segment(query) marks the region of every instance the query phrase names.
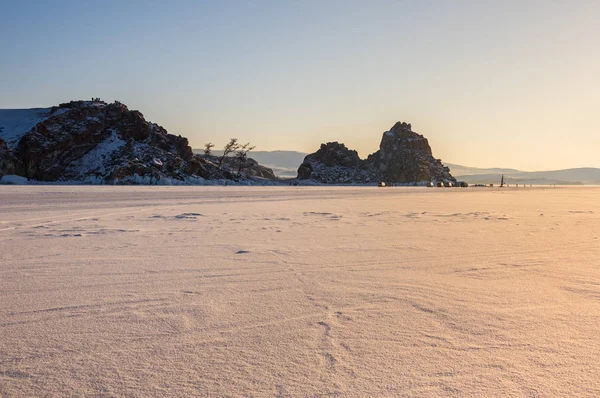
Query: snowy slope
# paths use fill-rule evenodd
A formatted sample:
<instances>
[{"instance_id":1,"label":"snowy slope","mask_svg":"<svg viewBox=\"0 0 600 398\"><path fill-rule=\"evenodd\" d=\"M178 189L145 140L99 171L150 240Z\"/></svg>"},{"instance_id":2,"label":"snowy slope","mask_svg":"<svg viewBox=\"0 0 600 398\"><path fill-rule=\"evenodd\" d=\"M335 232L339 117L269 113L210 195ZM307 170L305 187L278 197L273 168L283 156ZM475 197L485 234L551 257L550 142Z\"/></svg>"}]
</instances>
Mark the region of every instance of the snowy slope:
<instances>
[{"instance_id":1,"label":"snowy slope","mask_svg":"<svg viewBox=\"0 0 600 398\"><path fill-rule=\"evenodd\" d=\"M85 181L86 180L85 176L92 174L104 175L108 173L107 165L112 156L122 148L125 143L119 136L117 131L113 131L110 136L100 143L93 149L86 153L85 155L71 163L67 169L67 173L74 175Z\"/></svg>"},{"instance_id":2,"label":"snowy slope","mask_svg":"<svg viewBox=\"0 0 600 398\"><path fill-rule=\"evenodd\" d=\"M3 127L3 131L0 131L0 139L2 139L8 144L9 148L13 148L17 145L20 138L32 129L37 124L49 118L52 108L33 108L31 109L0 109L0 127Z\"/></svg>"}]
</instances>

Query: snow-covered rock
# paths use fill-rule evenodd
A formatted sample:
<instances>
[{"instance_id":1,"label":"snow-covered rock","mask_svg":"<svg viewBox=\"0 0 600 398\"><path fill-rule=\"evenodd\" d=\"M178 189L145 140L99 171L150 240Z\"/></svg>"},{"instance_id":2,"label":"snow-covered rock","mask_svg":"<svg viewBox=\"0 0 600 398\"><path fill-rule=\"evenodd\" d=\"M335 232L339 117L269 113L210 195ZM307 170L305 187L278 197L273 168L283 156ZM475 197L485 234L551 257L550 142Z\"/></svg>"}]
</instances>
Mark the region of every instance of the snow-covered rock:
<instances>
[{"instance_id":1,"label":"snow-covered rock","mask_svg":"<svg viewBox=\"0 0 600 398\"><path fill-rule=\"evenodd\" d=\"M131 111L121 103L104 104L96 102L77 101L61 105L52 111L50 117L37 124L21 138L16 148L16 154L22 162L25 176L38 181L71 181L112 183L117 180L135 182L134 174L151 177L156 180L163 178L185 179L185 177L201 173L201 164L193 155L186 138L169 134L160 126L147 122L139 111ZM166 164L163 170L151 166L154 159L160 159ZM134 163L129 160L137 157L141 161Z\"/></svg>"},{"instance_id":2,"label":"snow-covered rock","mask_svg":"<svg viewBox=\"0 0 600 398\"><path fill-rule=\"evenodd\" d=\"M147 121L139 111L129 110L124 104L117 102L109 104L101 101L72 101L56 107L24 110L0 110L0 177L5 174L16 174L34 181L49 182L103 184L197 184L209 180L238 178L235 174L220 168L210 161L194 155L186 138L168 133L163 127ZM247 174L268 178L268 173Z\"/></svg>"}]
</instances>

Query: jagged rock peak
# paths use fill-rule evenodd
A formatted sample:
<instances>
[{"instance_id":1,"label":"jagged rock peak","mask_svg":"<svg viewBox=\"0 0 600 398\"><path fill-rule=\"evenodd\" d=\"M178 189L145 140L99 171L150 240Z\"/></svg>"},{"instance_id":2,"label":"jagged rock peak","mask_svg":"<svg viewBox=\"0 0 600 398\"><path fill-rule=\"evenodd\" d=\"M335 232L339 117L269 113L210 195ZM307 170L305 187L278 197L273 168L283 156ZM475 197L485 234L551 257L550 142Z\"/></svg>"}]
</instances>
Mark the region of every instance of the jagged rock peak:
<instances>
[{"instance_id":1,"label":"jagged rock peak","mask_svg":"<svg viewBox=\"0 0 600 398\"><path fill-rule=\"evenodd\" d=\"M434 158L427 139L423 136L413 131L410 123L402 122L397 122L391 129L383 133L379 150L371 155L365 160L361 160L356 152L345 147L345 145L337 142L323 143L318 151L307 156L298 170L298 179L310 179L323 183L361 183L379 181L402 183L416 183L428 181L454 181L447 167L444 167L440 160Z\"/></svg>"},{"instance_id":2,"label":"jagged rock peak","mask_svg":"<svg viewBox=\"0 0 600 398\"><path fill-rule=\"evenodd\" d=\"M398 122L388 131L384 132L383 139L391 137L399 138L407 141L412 140L420 140L424 139L426 140L424 136L418 133L413 131L410 123L402 122Z\"/></svg>"},{"instance_id":3,"label":"jagged rock peak","mask_svg":"<svg viewBox=\"0 0 600 398\"><path fill-rule=\"evenodd\" d=\"M384 133L381 140L379 154L377 158L379 171L381 172L381 178L385 181L408 183L413 182L436 181L454 181L448 168L444 167L440 160L433 157L431 148L428 141L424 136L413 131L410 124L398 122L393 126L391 130Z\"/></svg>"},{"instance_id":4,"label":"jagged rock peak","mask_svg":"<svg viewBox=\"0 0 600 398\"><path fill-rule=\"evenodd\" d=\"M396 132L397 131L412 131L412 127L410 123L402 122L397 122L392 128L390 131Z\"/></svg>"}]
</instances>

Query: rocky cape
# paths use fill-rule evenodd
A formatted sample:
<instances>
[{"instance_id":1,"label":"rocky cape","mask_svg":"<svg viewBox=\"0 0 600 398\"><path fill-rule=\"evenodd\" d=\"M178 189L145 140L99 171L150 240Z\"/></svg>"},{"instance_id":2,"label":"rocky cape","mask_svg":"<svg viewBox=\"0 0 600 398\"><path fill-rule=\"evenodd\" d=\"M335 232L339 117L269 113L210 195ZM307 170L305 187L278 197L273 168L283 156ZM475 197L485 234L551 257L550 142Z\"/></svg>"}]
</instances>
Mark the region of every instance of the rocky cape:
<instances>
[{"instance_id":1,"label":"rocky cape","mask_svg":"<svg viewBox=\"0 0 600 398\"><path fill-rule=\"evenodd\" d=\"M51 108L20 110L0 110L0 179L4 175L14 175L41 182L97 184L200 184L210 181L250 182L254 180L276 180L275 176L271 170L250 159L240 177L230 158L221 169L213 161L193 154L187 138L169 133L160 125L146 121L140 111L130 110L123 103L117 102L108 104L102 101L73 101Z\"/></svg>"},{"instance_id":2,"label":"rocky cape","mask_svg":"<svg viewBox=\"0 0 600 398\"><path fill-rule=\"evenodd\" d=\"M398 122L388 131L384 132L380 145L380 149L365 159L360 159L357 152L349 149L343 143L333 142L322 144L317 152L307 155L298 170L298 180L311 180L319 183L332 184L360 184L380 182L410 184L415 184L429 182L457 182L450 172L449 168L444 166L440 160L433 157L431 148L426 138L412 130L411 124Z\"/></svg>"}]
</instances>

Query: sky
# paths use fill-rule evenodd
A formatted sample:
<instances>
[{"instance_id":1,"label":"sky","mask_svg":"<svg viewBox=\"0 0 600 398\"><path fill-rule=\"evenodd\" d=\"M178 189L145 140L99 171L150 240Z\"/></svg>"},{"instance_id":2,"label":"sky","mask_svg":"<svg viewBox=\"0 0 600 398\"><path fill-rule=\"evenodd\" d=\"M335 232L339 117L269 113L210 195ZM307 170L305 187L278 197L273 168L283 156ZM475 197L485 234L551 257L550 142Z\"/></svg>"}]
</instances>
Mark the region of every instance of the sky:
<instances>
[{"instance_id":1,"label":"sky","mask_svg":"<svg viewBox=\"0 0 600 398\"><path fill-rule=\"evenodd\" d=\"M435 157L447 162L476 167L510 167L525 170L540 170L576 167L600 167L600 4L599 0L439 1L417 0L185 1L26 1L0 0L0 108L30 108L95 97L111 102L117 99L173 133L188 137L193 148L210 141L222 146L231 136L256 145L258 150L295 150L313 153L322 142L340 141L364 157L378 149L382 134L398 121L411 122L414 130L428 137Z\"/></svg>"}]
</instances>

